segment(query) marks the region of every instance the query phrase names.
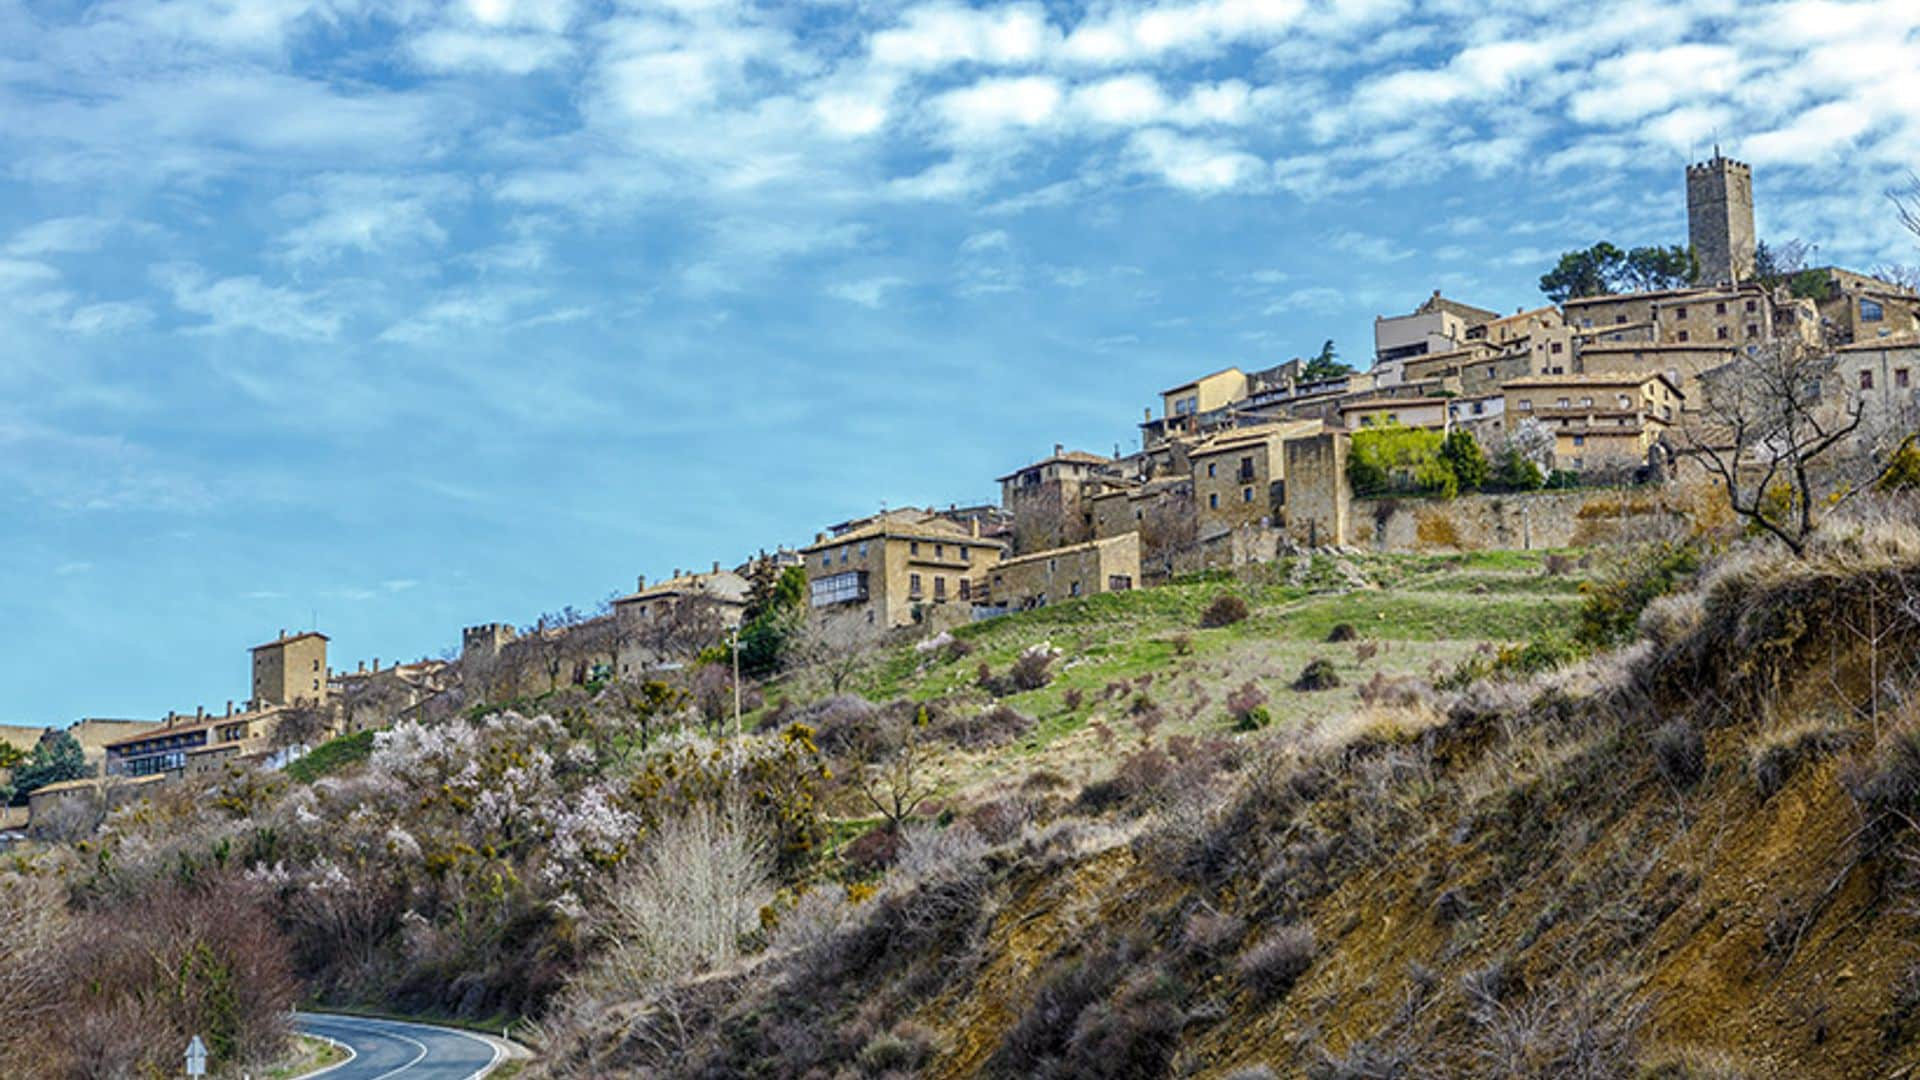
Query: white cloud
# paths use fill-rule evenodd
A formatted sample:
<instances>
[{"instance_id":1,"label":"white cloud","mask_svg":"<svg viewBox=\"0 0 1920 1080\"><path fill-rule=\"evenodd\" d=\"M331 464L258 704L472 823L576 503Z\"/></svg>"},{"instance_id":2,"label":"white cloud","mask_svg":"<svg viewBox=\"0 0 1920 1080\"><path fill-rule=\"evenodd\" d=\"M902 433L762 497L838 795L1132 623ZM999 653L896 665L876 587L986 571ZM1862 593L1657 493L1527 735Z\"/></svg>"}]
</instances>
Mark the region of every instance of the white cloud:
<instances>
[{"instance_id":1,"label":"white cloud","mask_svg":"<svg viewBox=\"0 0 1920 1080\"><path fill-rule=\"evenodd\" d=\"M1018 64L1037 60L1059 38L1038 7L1021 3L995 11L986 11L949 3L920 5L908 11L897 26L874 34L868 47L873 61L883 66L923 71L966 62L1000 65Z\"/></svg>"},{"instance_id":2,"label":"white cloud","mask_svg":"<svg viewBox=\"0 0 1920 1080\"><path fill-rule=\"evenodd\" d=\"M1833 161L1838 153L1866 131L1871 121L1871 115L1854 101L1841 101L1828 103L1806 111L1787 124L1751 137L1742 143L1741 150L1757 164L1811 164Z\"/></svg>"},{"instance_id":3,"label":"white cloud","mask_svg":"<svg viewBox=\"0 0 1920 1080\"><path fill-rule=\"evenodd\" d=\"M826 291L834 297L872 309L881 307L886 294L906 284L904 279L896 276L884 275L835 284Z\"/></svg>"},{"instance_id":4,"label":"white cloud","mask_svg":"<svg viewBox=\"0 0 1920 1080\"><path fill-rule=\"evenodd\" d=\"M446 231L434 218L435 207L461 198L465 194L461 183L448 178L336 174L319 177L310 192L282 199L282 205L290 212L307 218L303 223L281 234L278 241L288 258L298 262L326 261L352 251L367 254L418 246L437 246L446 240Z\"/></svg>"},{"instance_id":5,"label":"white cloud","mask_svg":"<svg viewBox=\"0 0 1920 1080\"><path fill-rule=\"evenodd\" d=\"M171 294L174 305L181 311L204 317L205 321L192 328L195 333L222 334L245 330L291 339L328 340L338 336L344 320L340 313L326 309L319 295L264 284L258 277L248 275L213 279L198 265L175 263L154 267L151 277Z\"/></svg>"},{"instance_id":6,"label":"white cloud","mask_svg":"<svg viewBox=\"0 0 1920 1080\"><path fill-rule=\"evenodd\" d=\"M1005 251L1010 249L1010 236L1005 230L995 229L969 235L962 243L960 250L964 253L975 254L993 251Z\"/></svg>"},{"instance_id":7,"label":"white cloud","mask_svg":"<svg viewBox=\"0 0 1920 1080\"><path fill-rule=\"evenodd\" d=\"M564 39L547 34L482 32L443 27L421 34L410 43L410 50L422 66L434 71L489 70L514 75L523 75L560 63L570 55L572 48Z\"/></svg>"},{"instance_id":8,"label":"white cloud","mask_svg":"<svg viewBox=\"0 0 1920 1080\"><path fill-rule=\"evenodd\" d=\"M1007 129L1034 128L1045 124L1054 117L1062 102L1063 94L1058 81L1044 76L983 79L970 86L947 92L935 99L934 108L947 121L955 136L964 142L995 138Z\"/></svg>"},{"instance_id":9,"label":"white cloud","mask_svg":"<svg viewBox=\"0 0 1920 1080\"><path fill-rule=\"evenodd\" d=\"M1210 139L1195 138L1158 128L1138 132L1129 140L1129 149L1138 170L1160 177L1174 187L1202 194L1218 193L1259 184L1268 173L1266 165L1258 157Z\"/></svg>"},{"instance_id":10,"label":"white cloud","mask_svg":"<svg viewBox=\"0 0 1920 1080\"><path fill-rule=\"evenodd\" d=\"M123 333L144 326L152 321L154 314L151 308L142 302L108 301L83 305L75 309L66 320L66 328L74 332L87 335Z\"/></svg>"},{"instance_id":11,"label":"white cloud","mask_svg":"<svg viewBox=\"0 0 1920 1080\"><path fill-rule=\"evenodd\" d=\"M116 227L116 223L108 219L86 216L73 216L46 220L17 232L4 248L8 254L22 256L98 251Z\"/></svg>"}]
</instances>

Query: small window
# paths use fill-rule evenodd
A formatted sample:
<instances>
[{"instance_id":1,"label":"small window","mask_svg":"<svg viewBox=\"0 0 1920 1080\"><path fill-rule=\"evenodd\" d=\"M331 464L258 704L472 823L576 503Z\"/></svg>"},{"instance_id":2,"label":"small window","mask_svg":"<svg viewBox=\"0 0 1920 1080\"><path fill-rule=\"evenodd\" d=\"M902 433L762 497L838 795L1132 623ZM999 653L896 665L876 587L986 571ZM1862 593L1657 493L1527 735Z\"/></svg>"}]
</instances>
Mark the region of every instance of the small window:
<instances>
[{"instance_id":1,"label":"small window","mask_svg":"<svg viewBox=\"0 0 1920 1080\"><path fill-rule=\"evenodd\" d=\"M920 574L913 572L910 576L909 587L910 595L916 597L922 594L922 579Z\"/></svg>"},{"instance_id":2,"label":"small window","mask_svg":"<svg viewBox=\"0 0 1920 1080\"><path fill-rule=\"evenodd\" d=\"M1584 446L1585 442L1585 435L1574 435L1572 438L1572 442L1574 446Z\"/></svg>"},{"instance_id":3,"label":"small window","mask_svg":"<svg viewBox=\"0 0 1920 1080\"><path fill-rule=\"evenodd\" d=\"M1716 328L1716 338L1720 340L1727 340L1730 336L1730 331L1729 327L1723 325Z\"/></svg>"},{"instance_id":4,"label":"small window","mask_svg":"<svg viewBox=\"0 0 1920 1080\"><path fill-rule=\"evenodd\" d=\"M1859 385L1861 390L1871 390L1874 386L1873 374L1871 370L1862 370L1859 374Z\"/></svg>"},{"instance_id":5,"label":"small window","mask_svg":"<svg viewBox=\"0 0 1920 1080\"><path fill-rule=\"evenodd\" d=\"M1745 328L1747 339L1754 339L1759 337L1759 325L1750 323Z\"/></svg>"},{"instance_id":6,"label":"small window","mask_svg":"<svg viewBox=\"0 0 1920 1080\"><path fill-rule=\"evenodd\" d=\"M1590 396L1584 396L1581 400L1581 405L1584 407L1591 407L1594 403L1594 399Z\"/></svg>"},{"instance_id":7,"label":"small window","mask_svg":"<svg viewBox=\"0 0 1920 1080\"><path fill-rule=\"evenodd\" d=\"M917 540L910 542L910 555L916 555L920 554L920 544Z\"/></svg>"},{"instance_id":8,"label":"small window","mask_svg":"<svg viewBox=\"0 0 1920 1080\"><path fill-rule=\"evenodd\" d=\"M1690 336L1689 332L1685 330L1680 330L1677 335L1677 341L1684 343L1690 341Z\"/></svg>"},{"instance_id":9,"label":"small window","mask_svg":"<svg viewBox=\"0 0 1920 1080\"><path fill-rule=\"evenodd\" d=\"M1904 368L1894 370L1894 384L1897 388L1904 389L1908 388L1910 384L1909 379L1909 370Z\"/></svg>"},{"instance_id":10,"label":"small window","mask_svg":"<svg viewBox=\"0 0 1920 1080\"><path fill-rule=\"evenodd\" d=\"M1675 318L1678 320L1686 320L1687 316L1687 308L1684 306L1675 307Z\"/></svg>"},{"instance_id":11,"label":"small window","mask_svg":"<svg viewBox=\"0 0 1920 1080\"><path fill-rule=\"evenodd\" d=\"M1079 597L1081 594L1081 583L1077 580L1070 583L1069 595L1072 597Z\"/></svg>"},{"instance_id":12,"label":"small window","mask_svg":"<svg viewBox=\"0 0 1920 1080\"><path fill-rule=\"evenodd\" d=\"M312 668L313 671L318 672L320 669L320 663L317 659L313 661Z\"/></svg>"},{"instance_id":13,"label":"small window","mask_svg":"<svg viewBox=\"0 0 1920 1080\"><path fill-rule=\"evenodd\" d=\"M962 601L971 599L971 583L970 579L962 578L959 582L958 589L959 597Z\"/></svg>"},{"instance_id":14,"label":"small window","mask_svg":"<svg viewBox=\"0 0 1920 1080\"><path fill-rule=\"evenodd\" d=\"M943 576L935 575L934 580L934 596L936 600L945 600L947 591L946 587L947 579Z\"/></svg>"},{"instance_id":15,"label":"small window","mask_svg":"<svg viewBox=\"0 0 1920 1080\"><path fill-rule=\"evenodd\" d=\"M1715 313L1718 314L1723 315L1727 313L1727 304L1723 301L1716 303Z\"/></svg>"},{"instance_id":16,"label":"small window","mask_svg":"<svg viewBox=\"0 0 1920 1080\"><path fill-rule=\"evenodd\" d=\"M1519 411L1532 411L1532 403L1530 399L1520 399L1517 404Z\"/></svg>"},{"instance_id":17,"label":"small window","mask_svg":"<svg viewBox=\"0 0 1920 1080\"><path fill-rule=\"evenodd\" d=\"M1243 503L1251 503L1253 500L1253 493L1254 489L1251 487L1245 487L1243 490Z\"/></svg>"},{"instance_id":18,"label":"small window","mask_svg":"<svg viewBox=\"0 0 1920 1080\"><path fill-rule=\"evenodd\" d=\"M935 544L935 559L944 559L944 544Z\"/></svg>"},{"instance_id":19,"label":"small window","mask_svg":"<svg viewBox=\"0 0 1920 1080\"><path fill-rule=\"evenodd\" d=\"M843 547L840 551L840 561L844 566L849 560L849 550Z\"/></svg>"},{"instance_id":20,"label":"small window","mask_svg":"<svg viewBox=\"0 0 1920 1080\"><path fill-rule=\"evenodd\" d=\"M1207 466L1207 474L1210 479L1216 476L1216 464L1210 462Z\"/></svg>"},{"instance_id":21,"label":"small window","mask_svg":"<svg viewBox=\"0 0 1920 1080\"><path fill-rule=\"evenodd\" d=\"M1560 342L1553 342L1550 347L1549 351L1553 354L1559 354L1563 352L1563 344Z\"/></svg>"},{"instance_id":22,"label":"small window","mask_svg":"<svg viewBox=\"0 0 1920 1080\"><path fill-rule=\"evenodd\" d=\"M1615 316L1615 324L1625 324L1628 320L1627 314L1622 313Z\"/></svg>"},{"instance_id":23,"label":"small window","mask_svg":"<svg viewBox=\"0 0 1920 1080\"><path fill-rule=\"evenodd\" d=\"M1561 397L1557 399L1557 407L1564 409L1570 407L1570 399L1567 397Z\"/></svg>"},{"instance_id":24,"label":"small window","mask_svg":"<svg viewBox=\"0 0 1920 1080\"><path fill-rule=\"evenodd\" d=\"M1219 497L1217 493L1213 493L1209 495L1209 505L1210 509L1218 509L1219 505Z\"/></svg>"},{"instance_id":25,"label":"small window","mask_svg":"<svg viewBox=\"0 0 1920 1080\"><path fill-rule=\"evenodd\" d=\"M971 547L962 544L959 549L960 553L960 559L963 563L970 562L971 558Z\"/></svg>"},{"instance_id":26,"label":"small window","mask_svg":"<svg viewBox=\"0 0 1920 1080\"><path fill-rule=\"evenodd\" d=\"M1883 307L1879 302L1869 299L1861 299L1860 304L1860 317L1862 322L1880 322L1884 317Z\"/></svg>"},{"instance_id":27,"label":"small window","mask_svg":"<svg viewBox=\"0 0 1920 1080\"><path fill-rule=\"evenodd\" d=\"M864 559L868 556L869 550L869 544L863 541L859 546L859 556Z\"/></svg>"},{"instance_id":28,"label":"small window","mask_svg":"<svg viewBox=\"0 0 1920 1080\"><path fill-rule=\"evenodd\" d=\"M1750 298L1745 301L1745 311L1748 313L1753 313L1757 311L1757 301Z\"/></svg>"}]
</instances>

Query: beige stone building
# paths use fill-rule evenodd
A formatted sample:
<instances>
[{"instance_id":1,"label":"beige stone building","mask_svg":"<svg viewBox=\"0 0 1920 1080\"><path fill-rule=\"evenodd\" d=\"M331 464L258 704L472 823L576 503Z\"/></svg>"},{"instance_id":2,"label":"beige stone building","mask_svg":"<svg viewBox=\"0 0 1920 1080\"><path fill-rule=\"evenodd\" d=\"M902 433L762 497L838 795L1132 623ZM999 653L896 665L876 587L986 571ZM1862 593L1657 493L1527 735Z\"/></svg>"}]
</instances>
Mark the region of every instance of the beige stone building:
<instances>
[{"instance_id":1,"label":"beige stone building","mask_svg":"<svg viewBox=\"0 0 1920 1080\"><path fill-rule=\"evenodd\" d=\"M1005 551L1000 543L980 536L977 528L961 527L927 510L890 511L842 527L834 534L819 534L814 544L801 549L810 589L810 606L817 615L837 622L862 624L876 633L921 622L931 606L972 604L976 583L1000 561Z\"/></svg>"},{"instance_id":2,"label":"beige stone building","mask_svg":"<svg viewBox=\"0 0 1920 1080\"><path fill-rule=\"evenodd\" d=\"M275 640L252 648L252 708L305 704L324 704L327 699L330 674L327 667L327 637L315 630L289 635L282 629Z\"/></svg>"},{"instance_id":3,"label":"beige stone building","mask_svg":"<svg viewBox=\"0 0 1920 1080\"><path fill-rule=\"evenodd\" d=\"M741 625L751 585L740 572L724 569L718 561L706 572L684 572L676 568L669 579L649 586L644 576L637 580L636 592L614 599L611 603L615 616L636 625L668 617L684 603L695 602L711 605L724 627L732 628Z\"/></svg>"},{"instance_id":4,"label":"beige stone building","mask_svg":"<svg viewBox=\"0 0 1920 1080\"><path fill-rule=\"evenodd\" d=\"M1079 542L1093 536L1090 499L1102 491L1121 488L1114 460L1083 451L1067 451L1062 444L1055 444L1052 455L996 479L1001 488L1001 504L1013 517L1012 543L1014 552L1033 552Z\"/></svg>"},{"instance_id":5,"label":"beige stone building","mask_svg":"<svg viewBox=\"0 0 1920 1080\"><path fill-rule=\"evenodd\" d=\"M1499 319L1497 312L1449 299L1436 289L1429 299L1408 315L1376 317L1374 334L1376 347L1375 364L1390 369L1421 357L1452 350L1467 342L1471 329L1489 324Z\"/></svg>"},{"instance_id":6,"label":"beige stone building","mask_svg":"<svg viewBox=\"0 0 1920 1080\"><path fill-rule=\"evenodd\" d=\"M1405 399L1379 398L1365 398L1343 403L1340 410L1341 425L1350 432L1367 428L1396 426L1446 431L1451 425L1451 399L1434 397Z\"/></svg>"},{"instance_id":7,"label":"beige stone building","mask_svg":"<svg viewBox=\"0 0 1920 1080\"><path fill-rule=\"evenodd\" d=\"M1320 430L1323 425L1318 421L1294 421L1222 433L1190 451L1193 496L1199 537L1238 526L1259 524L1278 525L1284 516L1286 471L1283 447L1286 440Z\"/></svg>"},{"instance_id":8,"label":"beige stone building","mask_svg":"<svg viewBox=\"0 0 1920 1080\"><path fill-rule=\"evenodd\" d=\"M1920 421L1920 336L1910 335L1897 338L1869 339L1836 349L1837 377L1844 383L1847 392L1858 396L1870 413L1895 425L1909 427Z\"/></svg>"},{"instance_id":9,"label":"beige stone building","mask_svg":"<svg viewBox=\"0 0 1920 1080\"><path fill-rule=\"evenodd\" d=\"M1349 513L1352 495L1346 469L1350 443L1349 436L1341 430L1328 430L1287 439L1283 445L1284 470L1291 483L1284 523L1289 540L1308 547L1338 546L1348 543L1350 535Z\"/></svg>"},{"instance_id":10,"label":"beige stone building","mask_svg":"<svg viewBox=\"0 0 1920 1080\"><path fill-rule=\"evenodd\" d=\"M1811 301L1773 295L1755 284L1721 291L1703 291L1651 302L1655 341L1664 344L1711 343L1754 348L1777 337L1792 337L1813 343L1819 336L1819 314Z\"/></svg>"},{"instance_id":11,"label":"beige stone building","mask_svg":"<svg viewBox=\"0 0 1920 1080\"><path fill-rule=\"evenodd\" d=\"M1682 399L1679 390L1662 374L1545 376L1511 382L1504 388L1505 412L1510 425L1531 418L1555 435L1555 468L1572 471L1628 468L1647 463L1649 452L1678 418Z\"/></svg>"},{"instance_id":12,"label":"beige stone building","mask_svg":"<svg viewBox=\"0 0 1920 1080\"><path fill-rule=\"evenodd\" d=\"M1826 339L1840 345L1903 337L1920 333L1920 297L1911 289L1878 278L1828 266L1812 273L1822 279L1822 296L1815 301Z\"/></svg>"},{"instance_id":13,"label":"beige stone building","mask_svg":"<svg viewBox=\"0 0 1920 1080\"><path fill-rule=\"evenodd\" d=\"M1499 444L1505 433L1504 392L1497 389L1491 392L1447 399L1448 428L1464 428L1489 452Z\"/></svg>"},{"instance_id":14,"label":"beige stone building","mask_svg":"<svg viewBox=\"0 0 1920 1080\"><path fill-rule=\"evenodd\" d=\"M1004 560L991 568L981 603L1006 610L1024 610L1100 593L1126 591L1138 587L1141 581L1141 544L1137 531Z\"/></svg>"},{"instance_id":15,"label":"beige stone building","mask_svg":"<svg viewBox=\"0 0 1920 1080\"><path fill-rule=\"evenodd\" d=\"M1574 374L1592 375L1661 374L1681 392L1683 411L1697 411L1705 406L1700 380L1702 374L1733 362L1742 352L1736 345L1718 342L1661 344L1652 342L1606 343L1586 344L1579 353Z\"/></svg>"},{"instance_id":16,"label":"beige stone building","mask_svg":"<svg viewBox=\"0 0 1920 1080\"><path fill-rule=\"evenodd\" d=\"M1681 289L1572 298L1561 304L1567 324L1578 329L1590 331L1595 340L1618 343L1655 340L1655 305L1665 303L1683 303L1692 298L1708 294L1711 290L1691 287Z\"/></svg>"},{"instance_id":17,"label":"beige stone building","mask_svg":"<svg viewBox=\"0 0 1920 1080\"><path fill-rule=\"evenodd\" d=\"M220 715L171 716L150 730L105 744L105 774L117 777L172 776L199 775L216 771L229 762L264 759L272 749L272 736L288 706L270 705L263 708Z\"/></svg>"}]
</instances>

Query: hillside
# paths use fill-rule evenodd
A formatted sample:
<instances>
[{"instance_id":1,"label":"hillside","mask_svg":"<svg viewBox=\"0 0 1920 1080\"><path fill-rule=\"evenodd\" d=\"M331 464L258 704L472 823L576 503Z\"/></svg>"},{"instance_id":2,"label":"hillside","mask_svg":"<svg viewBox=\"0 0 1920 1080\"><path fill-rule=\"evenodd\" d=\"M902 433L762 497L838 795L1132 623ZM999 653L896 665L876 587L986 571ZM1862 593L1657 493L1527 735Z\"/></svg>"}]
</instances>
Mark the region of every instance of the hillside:
<instances>
[{"instance_id":1,"label":"hillside","mask_svg":"<svg viewBox=\"0 0 1920 1080\"><path fill-rule=\"evenodd\" d=\"M1655 602L1634 646L1544 677L1476 685L1435 712L1410 699L1338 729L1282 721L1232 760L1134 767L1164 744L1124 750L1120 773L1136 775L1108 809L1029 798L1032 822L997 843L984 827L954 827L923 839L873 896L824 916L788 950L609 1012L551 1041L553 1075L589 1075L624 1069L677 1075L1248 1076L1894 1076L1920 1063L1920 953L1915 950L1914 812L1920 792L1920 719L1912 694L1920 632L1920 544L1906 525L1833 539L1806 563L1747 553L1720 560L1695 592ZM1494 581L1456 589L1413 571L1406 588L1277 601L1234 632L1196 640L1191 665L1208 674L1262 663L1273 676L1293 669L1334 617L1391 626L1410 651L1427 637L1416 613L1450 595L1498 606ZM1038 631L1090 637L1084 687L1115 674L1100 663L1181 664L1159 650L1157 614L1112 604L978 628L976 656L1006 658ZM936 670L889 674L908 693L935 693L945 677ZM1520 571L1462 570L1511 575L1506 595L1552 586ZM1164 598L1170 626L1192 615L1197 596ZM1064 721L1038 741L1057 747L1086 729ZM1044 715L1051 700L1038 691L1024 702Z\"/></svg>"}]
</instances>

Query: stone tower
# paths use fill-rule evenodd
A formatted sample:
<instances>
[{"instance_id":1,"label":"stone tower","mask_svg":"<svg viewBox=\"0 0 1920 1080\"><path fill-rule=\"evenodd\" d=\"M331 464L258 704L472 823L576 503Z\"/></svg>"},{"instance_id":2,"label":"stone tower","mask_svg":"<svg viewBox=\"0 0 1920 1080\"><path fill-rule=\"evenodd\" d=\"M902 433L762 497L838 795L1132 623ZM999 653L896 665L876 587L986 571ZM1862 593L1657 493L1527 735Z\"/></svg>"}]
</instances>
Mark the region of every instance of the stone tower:
<instances>
[{"instance_id":1,"label":"stone tower","mask_svg":"<svg viewBox=\"0 0 1920 1080\"><path fill-rule=\"evenodd\" d=\"M310 631L289 636L283 629L275 640L252 648L252 703L255 708L306 703L321 704L327 700L329 675L326 657L328 640L325 635Z\"/></svg>"},{"instance_id":2,"label":"stone tower","mask_svg":"<svg viewBox=\"0 0 1920 1080\"><path fill-rule=\"evenodd\" d=\"M1699 265L1701 285L1731 284L1750 277L1754 269L1756 242L1750 165L1721 156L1717 145L1712 160L1687 166L1687 197L1690 241Z\"/></svg>"}]
</instances>

